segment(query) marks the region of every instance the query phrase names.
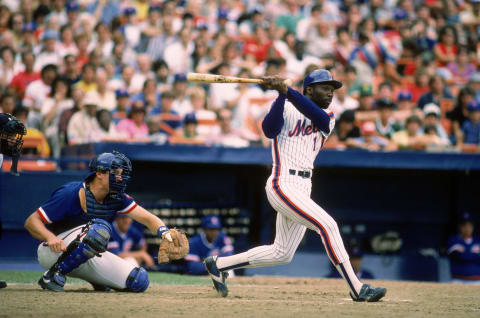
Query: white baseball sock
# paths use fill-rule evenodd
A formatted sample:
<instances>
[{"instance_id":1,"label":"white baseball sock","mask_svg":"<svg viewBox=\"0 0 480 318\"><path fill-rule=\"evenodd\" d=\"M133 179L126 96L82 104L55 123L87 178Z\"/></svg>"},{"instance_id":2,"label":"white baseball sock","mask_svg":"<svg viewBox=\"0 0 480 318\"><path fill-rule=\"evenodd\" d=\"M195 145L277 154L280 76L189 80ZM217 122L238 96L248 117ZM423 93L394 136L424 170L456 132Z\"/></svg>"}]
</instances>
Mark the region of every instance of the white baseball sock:
<instances>
[{"instance_id":1,"label":"white baseball sock","mask_svg":"<svg viewBox=\"0 0 480 318\"><path fill-rule=\"evenodd\" d=\"M248 256L247 252L243 252L245 253L234 254L236 255L222 257L218 257L217 261L216 262L217 267L220 271L224 271L234 269L240 268L249 265Z\"/></svg>"},{"instance_id":2,"label":"white baseball sock","mask_svg":"<svg viewBox=\"0 0 480 318\"><path fill-rule=\"evenodd\" d=\"M359 293L363 284L360 282L355 273L353 269L349 260L346 261L335 266L338 271L341 275L347 282L349 287L351 290L353 295L358 297L358 293Z\"/></svg>"}]
</instances>

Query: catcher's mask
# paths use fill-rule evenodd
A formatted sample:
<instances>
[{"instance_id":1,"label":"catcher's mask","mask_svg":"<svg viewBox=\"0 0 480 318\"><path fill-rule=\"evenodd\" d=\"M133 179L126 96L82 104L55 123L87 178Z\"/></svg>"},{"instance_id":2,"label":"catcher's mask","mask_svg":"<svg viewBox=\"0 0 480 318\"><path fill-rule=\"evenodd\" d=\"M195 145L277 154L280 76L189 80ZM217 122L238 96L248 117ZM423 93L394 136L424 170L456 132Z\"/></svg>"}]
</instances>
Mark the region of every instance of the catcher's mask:
<instances>
[{"instance_id":1,"label":"catcher's mask","mask_svg":"<svg viewBox=\"0 0 480 318\"><path fill-rule=\"evenodd\" d=\"M111 153L103 153L101 154L90 162L89 167L90 172L86 179L88 179L92 176L97 172L109 172L109 184L110 194L113 196L124 193L128 184L132 170L132 166L130 161L125 155L115 151ZM119 174L117 169L122 169L121 173Z\"/></svg>"},{"instance_id":2,"label":"catcher's mask","mask_svg":"<svg viewBox=\"0 0 480 318\"><path fill-rule=\"evenodd\" d=\"M17 175L17 166L18 160L20 156L23 143L23 136L26 135L26 129L23 123L13 116L9 114L0 114L0 153L4 154L11 157L12 161L11 172Z\"/></svg>"}]
</instances>

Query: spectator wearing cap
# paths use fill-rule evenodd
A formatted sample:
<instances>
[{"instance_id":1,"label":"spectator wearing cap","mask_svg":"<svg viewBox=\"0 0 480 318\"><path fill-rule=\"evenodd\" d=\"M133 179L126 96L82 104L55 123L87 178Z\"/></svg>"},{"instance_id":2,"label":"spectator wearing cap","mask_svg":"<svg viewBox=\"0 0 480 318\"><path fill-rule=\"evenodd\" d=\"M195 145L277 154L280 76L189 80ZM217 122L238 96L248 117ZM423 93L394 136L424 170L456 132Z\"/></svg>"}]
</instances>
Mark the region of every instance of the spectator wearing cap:
<instances>
[{"instance_id":1,"label":"spectator wearing cap","mask_svg":"<svg viewBox=\"0 0 480 318\"><path fill-rule=\"evenodd\" d=\"M229 10L224 7L219 7L217 10L217 18L216 23L213 23L209 29L210 29L212 33L224 33L229 36L231 37L235 37L238 35L238 31L237 24L229 19Z\"/></svg>"},{"instance_id":2,"label":"spectator wearing cap","mask_svg":"<svg viewBox=\"0 0 480 318\"><path fill-rule=\"evenodd\" d=\"M477 102L480 102L480 72L475 72L470 79L468 86L472 88L476 93L475 98Z\"/></svg>"},{"instance_id":3,"label":"spectator wearing cap","mask_svg":"<svg viewBox=\"0 0 480 318\"><path fill-rule=\"evenodd\" d=\"M24 96L27 86L34 81L40 79L40 72L36 72L34 69L35 59L34 53L30 51L25 51L27 52L22 53L22 62L24 70L16 73L13 77L8 87L9 92L13 93L16 96L17 100L22 100Z\"/></svg>"},{"instance_id":4,"label":"spectator wearing cap","mask_svg":"<svg viewBox=\"0 0 480 318\"><path fill-rule=\"evenodd\" d=\"M448 90L448 88L446 87L444 79L439 75L435 75L429 79L429 87L430 91L426 93L421 96L418 102L418 108L423 109L426 104L432 103L440 105L443 99L453 99L453 97Z\"/></svg>"},{"instance_id":5,"label":"spectator wearing cap","mask_svg":"<svg viewBox=\"0 0 480 318\"><path fill-rule=\"evenodd\" d=\"M192 70L192 60L191 56L194 50L194 44L191 29L183 28L179 33L179 37L178 41L166 47L164 53L164 58L169 67L170 71L174 73L181 73L185 74Z\"/></svg>"},{"instance_id":6,"label":"spectator wearing cap","mask_svg":"<svg viewBox=\"0 0 480 318\"><path fill-rule=\"evenodd\" d=\"M368 270L363 268L362 267L363 258L364 252L360 246L355 245L348 248L348 253L352 267L356 275L360 279L375 279L374 275ZM331 267L331 271L327 277L330 278L342 278L338 271L335 268Z\"/></svg>"},{"instance_id":7,"label":"spectator wearing cap","mask_svg":"<svg viewBox=\"0 0 480 318\"><path fill-rule=\"evenodd\" d=\"M406 90L402 90L398 93L396 101L396 103L399 111L404 111L406 110L409 111L416 106L412 103L412 95L410 91Z\"/></svg>"},{"instance_id":8,"label":"spectator wearing cap","mask_svg":"<svg viewBox=\"0 0 480 318\"><path fill-rule=\"evenodd\" d=\"M336 90L333 98L331 103L329 107L333 111L336 118L339 118L342 113L346 110L355 110L359 108L359 103L356 99L352 97L347 95L348 87L343 84L341 88Z\"/></svg>"},{"instance_id":9,"label":"spectator wearing cap","mask_svg":"<svg viewBox=\"0 0 480 318\"><path fill-rule=\"evenodd\" d=\"M120 2L113 0L97 0L89 3L86 7L86 11L91 14L95 16L95 21L100 21L107 25L110 25L111 21L116 17L120 15L121 11L120 6Z\"/></svg>"},{"instance_id":10,"label":"spectator wearing cap","mask_svg":"<svg viewBox=\"0 0 480 318\"><path fill-rule=\"evenodd\" d=\"M374 107L373 88L371 84L365 83L363 84L362 84L359 90L359 105L358 110L361 111L370 111L374 109Z\"/></svg>"},{"instance_id":11,"label":"spectator wearing cap","mask_svg":"<svg viewBox=\"0 0 480 318\"><path fill-rule=\"evenodd\" d=\"M202 231L198 234L194 236L189 240L190 249L185 259L187 263L187 273L193 275L207 275L203 261L206 258L210 256L228 256L233 255L234 249L231 240L225 232L221 231L222 225L219 217L215 215L207 215L202 218Z\"/></svg>"},{"instance_id":12,"label":"spectator wearing cap","mask_svg":"<svg viewBox=\"0 0 480 318\"><path fill-rule=\"evenodd\" d=\"M146 140L148 137L148 133L149 133L147 125L145 121L145 115L146 115L144 107L140 107L135 105L130 108L130 110L128 114L128 118L123 119L118 123L117 128L119 132L123 132L128 138L135 140Z\"/></svg>"},{"instance_id":13,"label":"spectator wearing cap","mask_svg":"<svg viewBox=\"0 0 480 318\"><path fill-rule=\"evenodd\" d=\"M116 100L117 104L116 108L112 112L112 117L116 125L119 121L126 118L131 106L132 102L130 96L130 95L126 89L120 89L115 91Z\"/></svg>"},{"instance_id":14,"label":"spectator wearing cap","mask_svg":"<svg viewBox=\"0 0 480 318\"><path fill-rule=\"evenodd\" d=\"M450 143L448 136L443 126L440 121L441 117L441 113L440 108L436 104L430 103L430 104L425 105L423 112L424 116L423 126L427 127L431 127L435 130L435 134L440 138L441 144L445 145L449 145Z\"/></svg>"},{"instance_id":15,"label":"spectator wearing cap","mask_svg":"<svg viewBox=\"0 0 480 318\"><path fill-rule=\"evenodd\" d=\"M393 134L399 131L403 128L401 124L395 119L393 115L395 106L390 100L386 99L381 99L376 102L376 106L378 114L378 118L375 122L376 130L380 135L386 138L391 139Z\"/></svg>"},{"instance_id":16,"label":"spectator wearing cap","mask_svg":"<svg viewBox=\"0 0 480 318\"><path fill-rule=\"evenodd\" d=\"M40 53L36 56L36 60L35 64L34 69L38 70L42 69L46 65L50 64L57 65L62 65L62 57L56 49L57 41L58 37L58 33L56 30L48 29L44 31L41 38L42 40L42 48Z\"/></svg>"},{"instance_id":17,"label":"spectator wearing cap","mask_svg":"<svg viewBox=\"0 0 480 318\"><path fill-rule=\"evenodd\" d=\"M152 267L155 265L152 257L147 253L147 246L144 235L136 227L132 226L132 219L127 215L119 214L112 223L112 232L110 241L107 247L108 251L126 260L136 266L143 265L148 267Z\"/></svg>"},{"instance_id":18,"label":"spectator wearing cap","mask_svg":"<svg viewBox=\"0 0 480 318\"><path fill-rule=\"evenodd\" d=\"M447 244L447 251L450 261L450 270L452 278L452 282L468 284L480 284L480 237L474 235L474 225L472 215L469 213L464 213L459 217L458 224L458 234L449 237Z\"/></svg>"},{"instance_id":19,"label":"spectator wearing cap","mask_svg":"<svg viewBox=\"0 0 480 318\"><path fill-rule=\"evenodd\" d=\"M135 7L127 7L123 9L123 15L126 21L121 27L120 30L124 36L126 40L127 46L133 49L136 49L140 42L141 31L138 24L136 11Z\"/></svg>"},{"instance_id":20,"label":"spectator wearing cap","mask_svg":"<svg viewBox=\"0 0 480 318\"><path fill-rule=\"evenodd\" d=\"M175 99L171 108L178 113L182 118L188 113L192 112L193 108L190 100L187 95L187 90L188 86L187 82L186 75L182 73L183 74L175 74L174 79L173 86L173 90L175 95Z\"/></svg>"},{"instance_id":21,"label":"spectator wearing cap","mask_svg":"<svg viewBox=\"0 0 480 318\"><path fill-rule=\"evenodd\" d=\"M361 149L371 151L389 150L391 149L386 149L389 144L388 139L377 135L376 128L374 123L370 121L365 121L362 125L361 130L362 136L355 138L347 139L346 143L347 147Z\"/></svg>"},{"instance_id":22,"label":"spectator wearing cap","mask_svg":"<svg viewBox=\"0 0 480 318\"><path fill-rule=\"evenodd\" d=\"M472 101L468 104L469 118L462 124L463 142L465 144L469 144L480 145L480 105L477 101Z\"/></svg>"},{"instance_id":23,"label":"spectator wearing cap","mask_svg":"<svg viewBox=\"0 0 480 318\"><path fill-rule=\"evenodd\" d=\"M86 93L83 99L83 105L81 110L73 114L68 124L67 131L69 144L79 144L90 143L99 141L99 136L101 136L101 131L96 117L96 113L98 108L98 100L97 93L93 91Z\"/></svg>"}]
</instances>

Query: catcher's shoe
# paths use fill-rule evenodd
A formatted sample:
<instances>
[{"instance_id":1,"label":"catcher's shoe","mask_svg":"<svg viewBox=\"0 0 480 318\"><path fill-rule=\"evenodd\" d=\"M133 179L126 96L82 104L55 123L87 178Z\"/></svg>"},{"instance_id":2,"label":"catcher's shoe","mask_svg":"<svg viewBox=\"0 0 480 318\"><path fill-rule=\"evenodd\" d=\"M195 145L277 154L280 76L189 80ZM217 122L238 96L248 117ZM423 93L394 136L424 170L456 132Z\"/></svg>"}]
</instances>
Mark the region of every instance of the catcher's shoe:
<instances>
[{"instance_id":1,"label":"catcher's shoe","mask_svg":"<svg viewBox=\"0 0 480 318\"><path fill-rule=\"evenodd\" d=\"M104 292L108 292L112 289L110 287L102 285L95 284L91 282L90 283L94 289L95 291Z\"/></svg>"},{"instance_id":2,"label":"catcher's shoe","mask_svg":"<svg viewBox=\"0 0 480 318\"><path fill-rule=\"evenodd\" d=\"M353 300L357 302L376 302L386 295L387 289L385 288L373 288L368 284L363 284L357 299L357 297L353 296L351 291L350 295Z\"/></svg>"},{"instance_id":3,"label":"catcher's shoe","mask_svg":"<svg viewBox=\"0 0 480 318\"><path fill-rule=\"evenodd\" d=\"M228 294L228 289L226 285L225 281L228 276L228 273L219 271L216 265L217 256L211 256L206 258L204 262L206 269L209 274L211 278L215 288L219 295L223 296L221 297L226 297Z\"/></svg>"},{"instance_id":4,"label":"catcher's shoe","mask_svg":"<svg viewBox=\"0 0 480 318\"><path fill-rule=\"evenodd\" d=\"M62 274L56 270L51 269L51 270L46 271L39 280L38 283L43 289L59 292L64 292L64 286L66 281L66 277Z\"/></svg>"}]
</instances>

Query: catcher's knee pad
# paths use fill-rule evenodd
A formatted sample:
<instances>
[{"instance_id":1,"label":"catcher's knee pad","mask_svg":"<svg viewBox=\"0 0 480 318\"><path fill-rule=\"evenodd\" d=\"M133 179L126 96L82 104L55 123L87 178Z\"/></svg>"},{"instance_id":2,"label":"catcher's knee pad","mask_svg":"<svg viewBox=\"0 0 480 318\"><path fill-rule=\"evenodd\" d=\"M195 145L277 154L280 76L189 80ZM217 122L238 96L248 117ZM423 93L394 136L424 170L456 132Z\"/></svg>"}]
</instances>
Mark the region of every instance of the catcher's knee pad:
<instances>
[{"instance_id":1,"label":"catcher's knee pad","mask_svg":"<svg viewBox=\"0 0 480 318\"><path fill-rule=\"evenodd\" d=\"M137 292L144 292L148 287L150 282L148 276L148 274L145 269L140 267L135 267L130 273L126 281L126 291Z\"/></svg>"},{"instance_id":2,"label":"catcher's knee pad","mask_svg":"<svg viewBox=\"0 0 480 318\"><path fill-rule=\"evenodd\" d=\"M62 274L67 274L69 273L90 259L106 250L108 242L110 238L112 230L109 223L100 219L94 219L92 224L88 225L88 230L82 242L77 239L68 246L65 257L58 263L58 268Z\"/></svg>"}]
</instances>

